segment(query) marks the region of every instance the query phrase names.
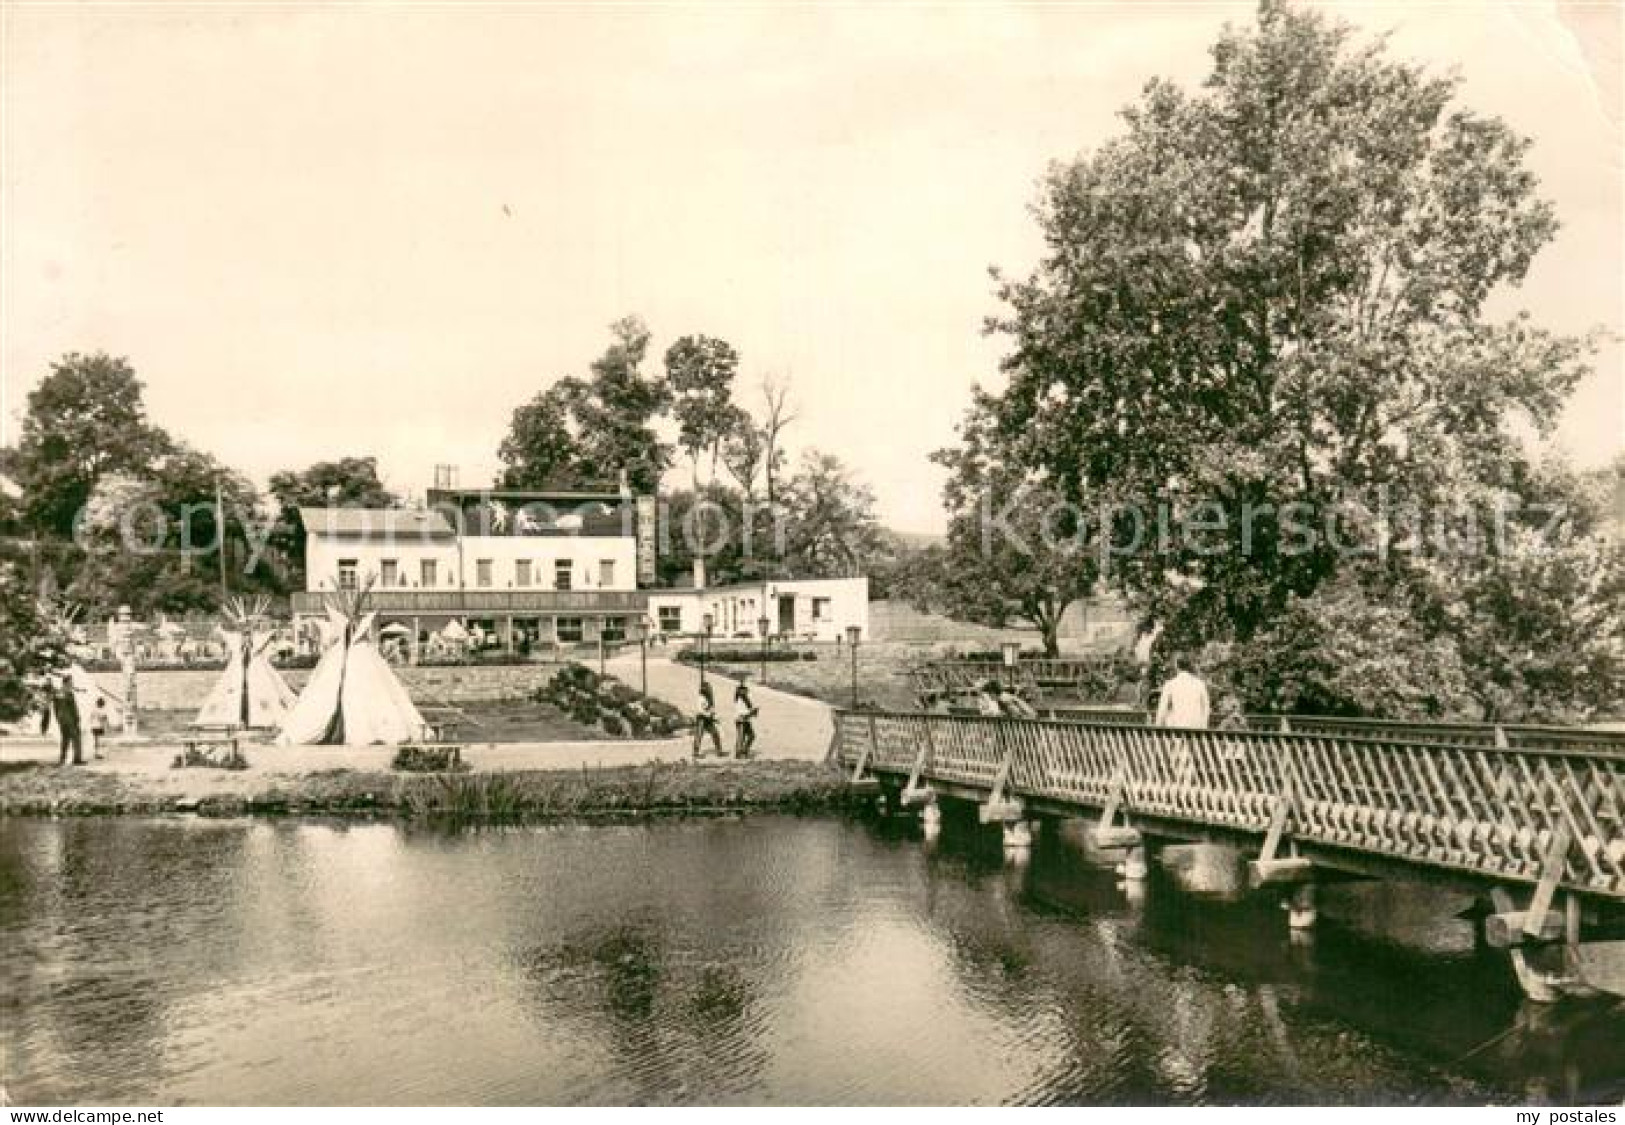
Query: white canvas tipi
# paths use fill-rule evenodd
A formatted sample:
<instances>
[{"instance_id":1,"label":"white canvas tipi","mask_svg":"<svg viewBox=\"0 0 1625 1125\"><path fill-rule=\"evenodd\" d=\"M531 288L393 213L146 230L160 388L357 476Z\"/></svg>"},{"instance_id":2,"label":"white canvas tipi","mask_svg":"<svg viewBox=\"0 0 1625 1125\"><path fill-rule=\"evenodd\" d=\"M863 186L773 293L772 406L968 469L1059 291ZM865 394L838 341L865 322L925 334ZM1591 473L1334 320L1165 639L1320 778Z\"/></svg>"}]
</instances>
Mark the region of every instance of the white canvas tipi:
<instances>
[{"instance_id":1,"label":"white canvas tipi","mask_svg":"<svg viewBox=\"0 0 1625 1125\"><path fill-rule=\"evenodd\" d=\"M105 700L103 711L110 730L122 727L124 720L124 701L100 685L81 663L79 657L86 652L83 627L79 623L80 612L78 607L55 598L42 598L39 603L39 616L45 628L41 647L48 655L47 662L56 665L59 671L67 675L73 686L83 728L89 730L98 700Z\"/></svg>"},{"instance_id":2,"label":"white canvas tipi","mask_svg":"<svg viewBox=\"0 0 1625 1125\"><path fill-rule=\"evenodd\" d=\"M235 628L220 630L228 651L228 665L201 706L195 721L199 726L225 726L271 730L278 727L295 701L295 695L265 655L275 636L269 632L257 637L255 626L262 619L269 602L263 599L250 606L240 601L231 602L226 609L227 619Z\"/></svg>"},{"instance_id":3,"label":"white canvas tipi","mask_svg":"<svg viewBox=\"0 0 1625 1125\"><path fill-rule=\"evenodd\" d=\"M361 596L343 607L329 606L330 633L327 648L298 699L286 717L277 740L280 745L396 743L420 738L425 723L401 682L369 638L374 615L360 616Z\"/></svg>"}]
</instances>

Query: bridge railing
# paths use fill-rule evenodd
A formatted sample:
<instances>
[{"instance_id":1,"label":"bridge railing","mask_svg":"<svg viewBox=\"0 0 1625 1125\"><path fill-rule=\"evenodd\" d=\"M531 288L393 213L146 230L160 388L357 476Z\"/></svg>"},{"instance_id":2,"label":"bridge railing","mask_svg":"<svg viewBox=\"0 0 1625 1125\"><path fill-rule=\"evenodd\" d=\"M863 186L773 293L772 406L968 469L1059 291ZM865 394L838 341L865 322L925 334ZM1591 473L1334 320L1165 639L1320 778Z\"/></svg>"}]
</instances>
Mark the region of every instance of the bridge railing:
<instances>
[{"instance_id":1,"label":"bridge railing","mask_svg":"<svg viewBox=\"0 0 1625 1125\"><path fill-rule=\"evenodd\" d=\"M1244 720L1248 730L1259 732L1309 733L1457 745L1531 747L1555 749L1592 749L1625 751L1625 730L1606 730L1558 726L1401 721L1375 719L1266 714L1250 714ZM1151 717L1146 711L1098 706L1050 705L1040 705L1046 717L1068 722L1120 725L1150 725Z\"/></svg>"},{"instance_id":2,"label":"bridge railing","mask_svg":"<svg viewBox=\"0 0 1625 1125\"><path fill-rule=\"evenodd\" d=\"M1112 801L1134 815L1264 835L1277 818L1290 839L1410 863L1461 871L1496 881L1537 882L1549 872L1561 886L1584 893L1625 900L1625 754L1606 749L1478 746L1332 733L1188 730L1136 726L886 712L837 712L834 753L841 763L875 771L991 791L1003 775L1006 795L1100 808Z\"/></svg>"}]
</instances>

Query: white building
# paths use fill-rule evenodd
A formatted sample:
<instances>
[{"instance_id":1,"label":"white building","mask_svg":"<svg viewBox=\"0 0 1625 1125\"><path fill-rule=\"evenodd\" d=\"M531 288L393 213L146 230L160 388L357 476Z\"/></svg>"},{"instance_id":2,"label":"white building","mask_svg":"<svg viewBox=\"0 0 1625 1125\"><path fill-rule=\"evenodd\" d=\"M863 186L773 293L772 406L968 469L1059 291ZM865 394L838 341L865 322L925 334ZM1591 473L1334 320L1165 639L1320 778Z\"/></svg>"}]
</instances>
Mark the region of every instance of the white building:
<instances>
[{"instance_id":1,"label":"white building","mask_svg":"<svg viewBox=\"0 0 1625 1125\"><path fill-rule=\"evenodd\" d=\"M456 621L456 633L475 632L510 648L624 641L634 620L667 635L701 633L710 614L713 638L759 637L763 617L772 637L828 641L844 639L850 626L869 636L867 578L774 580L706 588L700 566L694 589L654 590L657 510L653 497L634 497L625 486L615 490L534 491L433 489L425 509L304 508L299 512L305 531L306 590L291 598L297 624L325 615L325 593L368 588L378 627L409 638L413 654Z\"/></svg>"},{"instance_id":2,"label":"white building","mask_svg":"<svg viewBox=\"0 0 1625 1125\"><path fill-rule=\"evenodd\" d=\"M634 501L629 491L511 491L431 490L426 510L333 508L300 509L305 532L306 592L292 596L295 618L322 615L325 592L369 587L379 626L402 625L421 643L453 621L510 645L619 641L625 637L628 620L644 616L646 596L639 588L640 576L653 577L652 535L639 532L653 520L653 501Z\"/></svg>"},{"instance_id":3,"label":"white building","mask_svg":"<svg viewBox=\"0 0 1625 1125\"><path fill-rule=\"evenodd\" d=\"M863 640L869 637L868 581L866 577L831 579L776 579L714 587L649 591L648 612L653 628L669 636L703 633L705 615L710 615L713 638L759 637L765 619L767 635L792 639L831 641L845 638L848 627L857 627Z\"/></svg>"}]
</instances>

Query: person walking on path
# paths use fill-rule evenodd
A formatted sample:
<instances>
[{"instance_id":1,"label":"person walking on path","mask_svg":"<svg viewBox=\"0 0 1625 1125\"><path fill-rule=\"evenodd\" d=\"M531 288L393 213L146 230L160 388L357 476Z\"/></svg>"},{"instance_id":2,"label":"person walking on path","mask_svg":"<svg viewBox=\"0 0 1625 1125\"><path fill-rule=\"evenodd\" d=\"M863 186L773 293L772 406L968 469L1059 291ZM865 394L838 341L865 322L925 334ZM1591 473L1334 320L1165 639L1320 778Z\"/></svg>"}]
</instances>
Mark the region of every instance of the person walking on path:
<instances>
[{"instance_id":1,"label":"person walking on path","mask_svg":"<svg viewBox=\"0 0 1625 1125\"><path fill-rule=\"evenodd\" d=\"M749 693L748 684L742 680L736 687L733 700L735 710L736 738L735 757L741 759L750 758L755 740L755 729L754 724L759 712Z\"/></svg>"},{"instance_id":2,"label":"person walking on path","mask_svg":"<svg viewBox=\"0 0 1625 1125\"><path fill-rule=\"evenodd\" d=\"M79 708L71 677L65 672L54 677L49 684L42 733L48 734L53 717L57 725L60 743L59 767L69 765L69 749L72 748L72 765L83 765L83 740Z\"/></svg>"},{"instance_id":3,"label":"person walking on path","mask_svg":"<svg viewBox=\"0 0 1625 1125\"><path fill-rule=\"evenodd\" d=\"M708 733L718 758L726 756L721 743L714 694L709 681L702 681L699 686L699 699L695 722L693 756L696 761L704 756L702 748L704 738Z\"/></svg>"},{"instance_id":4,"label":"person walking on path","mask_svg":"<svg viewBox=\"0 0 1625 1125\"><path fill-rule=\"evenodd\" d=\"M1155 724L1160 727L1175 727L1193 729L1206 729L1209 725L1211 707L1208 689L1204 681L1190 670L1187 658L1176 654L1173 659L1174 675L1161 688Z\"/></svg>"}]
</instances>

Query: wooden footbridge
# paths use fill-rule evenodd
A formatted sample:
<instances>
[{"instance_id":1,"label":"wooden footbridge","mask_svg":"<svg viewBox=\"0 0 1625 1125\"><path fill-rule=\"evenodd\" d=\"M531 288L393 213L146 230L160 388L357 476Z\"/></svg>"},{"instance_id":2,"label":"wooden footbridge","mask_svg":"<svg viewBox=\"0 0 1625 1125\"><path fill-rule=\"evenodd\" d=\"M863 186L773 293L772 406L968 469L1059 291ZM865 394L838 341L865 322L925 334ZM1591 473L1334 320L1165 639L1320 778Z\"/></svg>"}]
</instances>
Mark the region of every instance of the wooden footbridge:
<instances>
[{"instance_id":1,"label":"wooden footbridge","mask_svg":"<svg viewBox=\"0 0 1625 1125\"><path fill-rule=\"evenodd\" d=\"M1144 877L1149 849L1164 840L1228 842L1254 854L1250 869L1254 885L1287 888L1295 928L1314 924L1316 882L1333 877L1395 877L1439 880L1481 893L1493 903L1483 925L1487 940L1510 948L1520 981L1531 996L1546 998L1583 986L1576 976L1578 945L1625 922L1625 734L1556 728L1376 723L1292 718L1285 724L1254 718L1241 730L1183 730L1151 727L1115 716L1070 721L871 711L837 711L830 755L858 781L881 787L901 809L917 808L932 819L938 797L974 801L984 823L1003 824L1007 846L1029 846L1033 824L1044 817L1098 816L1097 844L1123 850L1126 877Z\"/></svg>"}]
</instances>

